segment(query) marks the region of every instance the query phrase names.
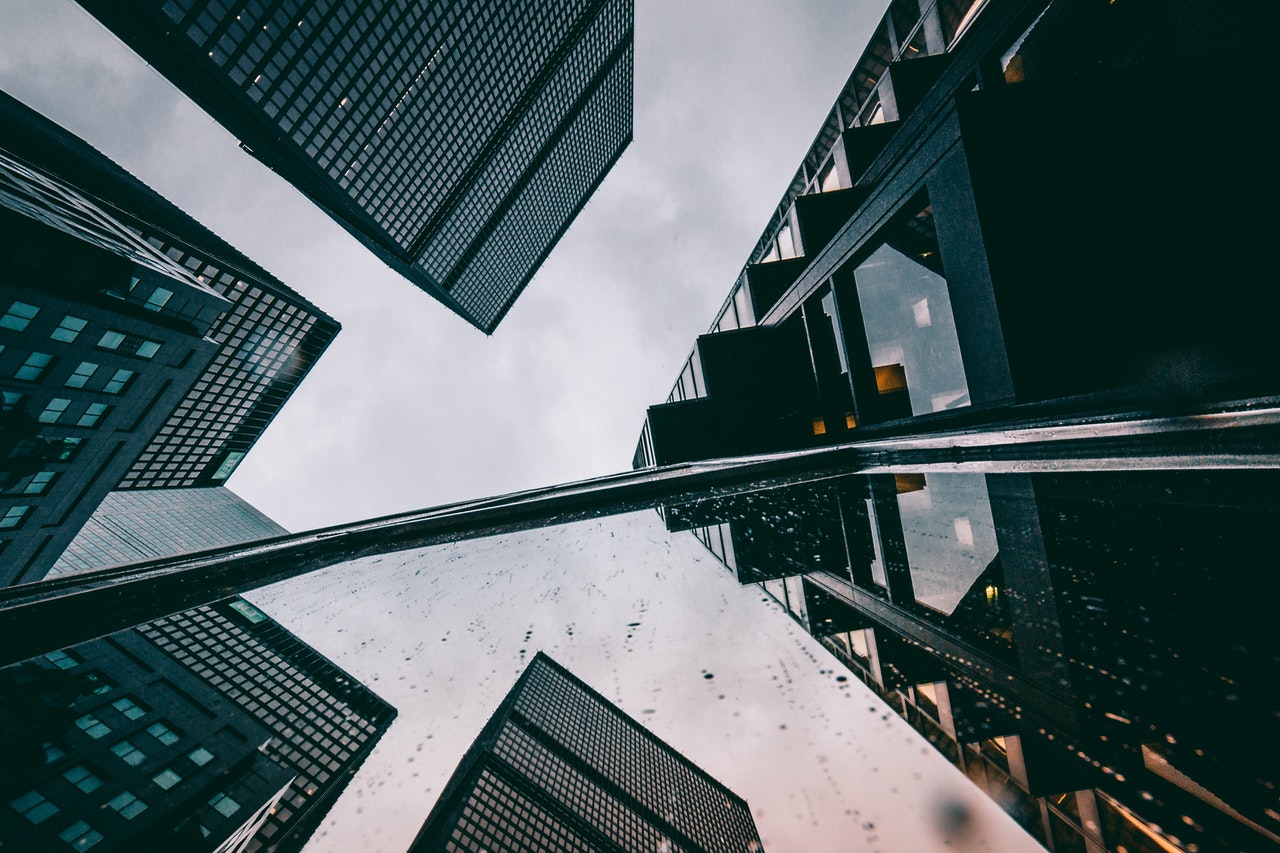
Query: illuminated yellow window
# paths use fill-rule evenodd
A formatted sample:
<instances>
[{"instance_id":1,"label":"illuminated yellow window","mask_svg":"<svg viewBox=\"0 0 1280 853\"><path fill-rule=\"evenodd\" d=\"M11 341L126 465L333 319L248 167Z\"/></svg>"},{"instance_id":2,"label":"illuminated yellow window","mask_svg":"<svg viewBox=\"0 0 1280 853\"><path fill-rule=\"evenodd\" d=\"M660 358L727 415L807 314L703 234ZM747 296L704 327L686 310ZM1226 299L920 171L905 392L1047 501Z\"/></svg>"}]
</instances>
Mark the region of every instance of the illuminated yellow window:
<instances>
[{"instance_id":1,"label":"illuminated yellow window","mask_svg":"<svg viewBox=\"0 0 1280 853\"><path fill-rule=\"evenodd\" d=\"M827 431L824 419L820 417L812 419L812 427L814 435L824 435Z\"/></svg>"},{"instance_id":2,"label":"illuminated yellow window","mask_svg":"<svg viewBox=\"0 0 1280 853\"><path fill-rule=\"evenodd\" d=\"M845 418L846 429L854 429L857 425L854 413L846 411Z\"/></svg>"},{"instance_id":3,"label":"illuminated yellow window","mask_svg":"<svg viewBox=\"0 0 1280 853\"><path fill-rule=\"evenodd\" d=\"M907 389L907 383L905 375L905 367L901 364L892 364L890 365L878 366L874 367L877 387L880 394L885 394Z\"/></svg>"}]
</instances>

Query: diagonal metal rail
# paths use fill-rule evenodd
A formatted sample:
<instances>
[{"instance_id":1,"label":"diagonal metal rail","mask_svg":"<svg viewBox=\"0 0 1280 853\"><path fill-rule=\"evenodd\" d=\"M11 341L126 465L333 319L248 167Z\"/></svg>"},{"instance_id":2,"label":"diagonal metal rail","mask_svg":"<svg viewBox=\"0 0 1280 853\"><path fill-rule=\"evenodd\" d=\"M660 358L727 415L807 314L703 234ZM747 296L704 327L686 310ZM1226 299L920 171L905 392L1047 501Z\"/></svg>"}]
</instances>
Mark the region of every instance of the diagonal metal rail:
<instances>
[{"instance_id":1,"label":"diagonal metal rail","mask_svg":"<svg viewBox=\"0 0 1280 853\"><path fill-rule=\"evenodd\" d=\"M977 472L1203 468L1280 468L1280 407L1177 417L1086 420L957 431L920 437L858 442L824 448L641 469L582 481L458 503L201 552L70 575L0 590L0 666L140 624L169 614L359 558L496 535L842 475L907 468L970 470Z\"/></svg>"}]
</instances>

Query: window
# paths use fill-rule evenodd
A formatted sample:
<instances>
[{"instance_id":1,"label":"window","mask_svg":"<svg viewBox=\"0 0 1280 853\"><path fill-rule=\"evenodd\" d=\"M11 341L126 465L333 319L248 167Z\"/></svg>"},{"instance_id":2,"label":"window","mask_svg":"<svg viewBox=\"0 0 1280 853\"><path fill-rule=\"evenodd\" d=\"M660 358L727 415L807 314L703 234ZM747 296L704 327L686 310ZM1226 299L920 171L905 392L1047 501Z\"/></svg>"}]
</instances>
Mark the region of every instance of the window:
<instances>
[{"instance_id":1,"label":"window","mask_svg":"<svg viewBox=\"0 0 1280 853\"><path fill-rule=\"evenodd\" d=\"M99 367L97 364L88 362L81 362L74 372L67 379L64 383L66 387L79 388L83 388Z\"/></svg>"},{"instance_id":2,"label":"window","mask_svg":"<svg viewBox=\"0 0 1280 853\"><path fill-rule=\"evenodd\" d=\"M135 372L127 369L120 369L115 372L102 389L104 393L113 394L120 394L128 385L135 375Z\"/></svg>"},{"instance_id":3,"label":"window","mask_svg":"<svg viewBox=\"0 0 1280 853\"><path fill-rule=\"evenodd\" d=\"M26 381L38 381L46 371L53 361L52 356L34 351L17 370L14 374L13 378Z\"/></svg>"},{"instance_id":4,"label":"window","mask_svg":"<svg viewBox=\"0 0 1280 853\"><path fill-rule=\"evenodd\" d=\"M69 398L52 398L38 417L40 423L50 424L57 423L60 418L69 406L71 402Z\"/></svg>"},{"instance_id":5,"label":"window","mask_svg":"<svg viewBox=\"0 0 1280 853\"><path fill-rule=\"evenodd\" d=\"M38 792L33 790L8 803L12 808L33 824L38 824L58 812L59 808L49 801Z\"/></svg>"},{"instance_id":6,"label":"window","mask_svg":"<svg viewBox=\"0 0 1280 853\"><path fill-rule=\"evenodd\" d=\"M111 746L110 751L130 766L137 766L147 759L147 755L127 740L123 740Z\"/></svg>"},{"instance_id":7,"label":"window","mask_svg":"<svg viewBox=\"0 0 1280 853\"><path fill-rule=\"evenodd\" d=\"M0 328L10 329L16 331L24 331L34 317L38 314L40 309L36 306L21 302L15 301L0 319Z\"/></svg>"},{"instance_id":8,"label":"window","mask_svg":"<svg viewBox=\"0 0 1280 853\"><path fill-rule=\"evenodd\" d=\"M241 808L240 804L224 794L219 793L212 798L209 803L214 809L226 817L230 817Z\"/></svg>"},{"instance_id":9,"label":"window","mask_svg":"<svg viewBox=\"0 0 1280 853\"><path fill-rule=\"evenodd\" d=\"M77 725L85 734L94 739L98 739L110 733L111 729L91 714L86 714L75 721Z\"/></svg>"},{"instance_id":10,"label":"window","mask_svg":"<svg viewBox=\"0 0 1280 853\"><path fill-rule=\"evenodd\" d=\"M152 777L152 781L161 788L168 791L182 780L182 776L171 768L165 768Z\"/></svg>"},{"instance_id":11,"label":"window","mask_svg":"<svg viewBox=\"0 0 1280 853\"><path fill-rule=\"evenodd\" d=\"M128 719L135 720L145 715L149 711L136 703L129 697L124 697L112 703L112 706Z\"/></svg>"},{"instance_id":12,"label":"window","mask_svg":"<svg viewBox=\"0 0 1280 853\"><path fill-rule=\"evenodd\" d=\"M11 410L19 408L27 396L16 392L6 391L0 392L0 410ZM1 353L4 347L0 347Z\"/></svg>"},{"instance_id":13,"label":"window","mask_svg":"<svg viewBox=\"0 0 1280 853\"><path fill-rule=\"evenodd\" d=\"M159 311L169 300L173 296L173 292L161 287L156 287L146 301L144 307L153 311Z\"/></svg>"},{"instance_id":14,"label":"window","mask_svg":"<svg viewBox=\"0 0 1280 853\"><path fill-rule=\"evenodd\" d=\"M147 732L157 739L163 745L171 745L179 740L179 735L173 731L160 721L147 728Z\"/></svg>"},{"instance_id":15,"label":"window","mask_svg":"<svg viewBox=\"0 0 1280 853\"><path fill-rule=\"evenodd\" d=\"M30 507L29 505L12 506L0 513L0 530L7 529L16 529L21 526Z\"/></svg>"},{"instance_id":16,"label":"window","mask_svg":"<svg viewBox=\"0 0 1280 853\"><path fill-rule=\"evenodd\" d=\"M69 343L75 341L79 334L87 324L86 320L69 315L66 315L55 330L50 334L50 338L56 340Z\"/></svg>"},{"instance_id":17,"label":"window","mask_svg":"<svg viewBox=\"0 0 1280 853\"><path fill-rule=\"evenodd\" d=\"M97 346L104 349L115 350L119 348L125 339L124 333L109 330L103 334L98 343Z\"/></svg>"},{"instance_id":18,"label":"window","mask_svg":"<svg viewBox=\"0 0 1280 853\"><path fill-rule=\"evenodd\" d=\"M59 449L56 456L53 457L55 461L67 461L73 458L80 449L83 439L72 437L65 437L57 441Z\"/></svg>"},{"instance_id":19,"label":"window","mask_svg":"<svg viewBox=\"0 0 1280 853\"><path fill-rule=\"evenodd\" d=\"M79 665L81 661L68 652L59 650L49 653L43 656L60 669L69 669Z\"/></svg>"},{"instance_id":20,"label":"window","mask_svg":"<svg viewBox=\"0 0 1280 853\"><path fill-rule=\"evenodd\" d=\"M213 754L203 747L198 747L190 752L187 757L198 766L203 766L214 759Z\"/></svg>"},{"instance_id":21,"label":"window","mask_svg":"<svg viewBox=\"0 0 1280 853\"><path fill-rule=\"evenodd\" d=\"M76 850L87 850L103 840L104 836L99 832L95 830L86 822L82 820L78 820L68 828L59 833L58 837Z\"/></svg>"},{"instance_id":22,"label":"window","mask_svg":"<svg viewBox=\"0 0 1280 853\"><path fill-rule=\"evenodd\" d=\"M108 801L107 805L115 810L127 820L131 820L147 808L146 804L135 795L128 791L125 791Z\"/></svg>"},{"instance_id":23,"label":"window","mask_svg":"<svg viewBox=\"0 0 1280 853\"><path fill-rule=\"evenodd\" d=\"M161 346L159 342L144 340L139 345L136 354L140 357L149 360L157 353Z\"/></svg>"},{"instance_id":24,"label":"window","mask_svg":"<svg viewBox=\"0 0 1280 853\"><path fill-rule=\"evenodd\" d=\"M91 427L95 426L104 414L110 409L108 405L100 403L94 403L89 405L76 423L77 426L84 427Z\"/></svg>"},{"instance_id":25,"label":"window","mask_svg":"<svg viewBox=\"0 0 1280 853\"><path fill-rule=\"evenodd\" d=\"M90 793L103 786L103 781L81 764L77 764L62 773L64 778L84 793Z\"/></svg>"},{"instance_id":26,"label":"window","mask_svg":"<svg viewBox=\"0 0 1280 853\"><path fill-rule=\"evenodd\" d=\"M57 472L44 471L34 474L29 482L22 491L23 494L43 494L57 477Z\"/></svg>"}]
</instances>

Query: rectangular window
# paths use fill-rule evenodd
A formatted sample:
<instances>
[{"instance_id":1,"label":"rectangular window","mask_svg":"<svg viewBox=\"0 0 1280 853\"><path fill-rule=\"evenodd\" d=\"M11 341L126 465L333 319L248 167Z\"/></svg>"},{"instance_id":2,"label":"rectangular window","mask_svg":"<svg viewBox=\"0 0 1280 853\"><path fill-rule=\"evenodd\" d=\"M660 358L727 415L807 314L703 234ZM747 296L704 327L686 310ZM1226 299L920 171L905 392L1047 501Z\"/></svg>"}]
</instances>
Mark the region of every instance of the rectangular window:
<instances>
[{"instance_id":1,"label":"rectangular window","mask_svg":"<svg viewBox=\"0 0 1280 853\"><path fill-rule=\"evenodd\" d=\"M114 809L126 820L131 820L147 808L146 804L135 795L128 791L124 791L107 802L107 805Z\"/></svg>"},{"instance_id":2,"label":"rectangular window","mask_svg":"<svg viewBox=\"0 0 1280 853\"><path fill-rule=\"evenodd\" d=\"M219 793L209 800L209 805L226 817L230 817L236 813L241 807L239 803L224 794Z\"/></svg>"},{"instance_id":3,"label":"rectangular window","mask_svg":"<svg viewBox=\"0 0 1280 853\"><path fill-rule=\"evenodd\" d=\"M187 756L192 762L198 766L203 766L213 760L213 754L203 747L199 747L189 752Z\"/></svg>"},{"instance_id":4,"label":"rectangular window","mask_svg":"<svg viewBox=\"0 0 1280 853\"><path fill-rule=\"evenodd\" d=\"M60 669L69 669L78 665L82 662L72 654L62 650L51 652L44 655L45 659L51 662Z\"/></svg>"},{"instance_id":5,"label":"rectangular window","mask_svg":"<svg viewBox=\"0 0 1280 853\"><path fill-rule=\"evenodd\" d=\"M85 793L91 793L103 786L103 781L82 764L78 764L64 771L62 775L66 780Z\"/></svg>"},{"instance_id":6,"label":"rectangular window","mask_svg":"<svg viewBox=\"0 0 1280 853\"><path fill-rule=\"evenodd\" d=\"M58 837L69 845L73 850L87 850L103 840L104 836L99 832L95 830L86 822L82 820L78 820L68 828L59 833Z\"/></svg>"},{"instance_id":7,"label":"rectangular window","mask_svg":"<svg viewBox=\"0 0 1280 853\"><path fill-rule=\"evenodd\" d=\"M22 494L43 494L58 476L56 472L44 471L33 475L28 483L22 490Z\"/></svg>"},{"instance_id":8,"label":"rectangular window","mask_svg":"<svg viewBox=\"0 0 1280 853\"><path fill-rule=\"evenodd\" d=\"M139 345L136 354L140 357L149 360L158 352L161 346L159 342L144 340Z\"/></svg>"},{"instance_id":9,"label":"rectangular window","mask_svg":"<svg viewBox=\"0 0 1280 853\"><path fill-rule=\"evenodd\" d=\"M85 734L94 739L98 739L110 733L111 729L91 714L86 714L75 721L76 724Z\"/></svg>"},{"instance_id":10,"label":"rectangular window","mask_svg":"<svg viewBox=\"0 0 1280 853\"><path fill-rule=\"evenodd\" d=\"M156 287L146 301L144 307L153 311L158 311L165 306L174 293L162 287Z\"/></svg>"},{"instance_id":11,"label":"rectangular window","mask_svg":"<svg viewBox=\"0 0 1280 853\"><path fill-rule=\"evenodd\" d=\"M67 461L73 458L79 451L84 439L73 437L65 437L58 440L58 449L54 459L56 461Z\"/></svg>"},{"instance_id":12,"label":"rectangular window","mask_svg":"<svg viewBox=\"0 0 1280 853\"><path fill-rule=\"evenodd\" d=\"M30 505L20 505L7 508L0 516L0 530L7 529L15 529L21 526L30 508Z\"/></svg>"},{"instance_id":13,"label":"rectangular window","mask_svg":"<svg viewBox=\"0 0 1280 853\"><path fill-rule=\"evenodd\" d=\"M156 785L165 790L169 790L176 785L182 780L182 776L177 772L171 768L165 768L151 778Z\"/></svg>"},{"instance_id":14,"label":"rectangular window","mask_svg":"<svg viewBox=\"0 0 1280 853\"><path fill-rule=\"evenodd\" d=\"M86 320L69 315L66 315L55 330L50 334L50 338L56 340L69 343L74 342L80 333L87 324Z\"/></svg>"},{"instance_id":15,"label":"rectangular window","mask_svg":"<svg viewBox=\"0 0 1280 853\"><path fill-rule=\"evenodd\" d=\"M110 749L110 751L130 766L137 766L143 762L148 756L126 739L114 744Z\"/></svg>"},{"instance_id":16,"label":"rectangular window","mask_svg":"<svg viewBox=\"0 0 1280 853\"><path fill-rule=\"evenodd\" d=\"M33 352L17 370L14 374L13 378L26 381L38 381L53 362L53 356L37 352Z\"/></svg>"},{"instance_id":17,"label":"rectangular window","mask_svg":"<svg viewBox=\"0 0 1280 853\"><path fill-rule=\"evenodd\" d=\"M85 412L78 420L76 425L80 427L91 427L95 426L106 412L110 410L108 405L100 403L94 403L88 406Z\"/></svg>"},{"instance_id":18,"label":"rectangular window","mask_svg":"<svg viewBox=\"0 0 1280 853\"><path fill-rule=\"evenodd\" d=\"M119 332L109 330L102 335L97 345L100 348L111 350L117 350L125 340L125 335Z\"/></svg>"},{"instance_id":19,"label":"rectangular window","mask_svg":"<svg viewBox=\"0 0 1280 853\"><path fill-rule=\"evenodd\" d=\"M104 393L113 394L120 394L130 383L136 374L133 370L121 369L115 372L102 389Z\"/></svg>"},{"instance_id":20,"label":"rectangular window","mask_svg":"<svg viewBox=\"0 0 1280 853\"><path fill-rule=\"evenodd\" d=\"M8 329L16 331L24 331L34 317L38 314L40 309L36 306L18 301L14 301L4 315L0 315L0 328Z\"/></svg>"},{"instance_id":21,"label":"rectangular window","mask_svg":"<svg viewBox=\"0 0 1280 853\"><path fill-rule=\"evenodd\" d=\"M162 744L167 746L177 742L180 736L162 722L157 722L147 728L147 732L153 736Z\"/></svg>"},{"instance_id":22,"label":"rectangular window","mask_svg":"<svg viewBox=\"0 0 1280 853\"><path fill-rule=\"evenodd\" d=\"M38 417L40 423L50 424L57 423L72 401L67 398L52 398Z\"/></svg>"},{"instance_id":23,"label":"rectangular window","mask_svg":"<svg viewBox=\"0 0 1280 853\"><path fill-rule=\"evenodd\" d=\"M9 805L31 823L36 824L40 823L59 811L58 807L49 801L37 791L32 790L14 800L10 801Z\"/></svg>"},{"instance_id":24,"label":"rectangular window","mask_svg":"<svg viewBox=\"0 0 1280 853\"><path fill-rule=\"evenodd\" d=\"M124 697L112 703L112 707L118 711L128 719L133 720L139 719L146 714L149 710L134 702L130 697Z\"/></svg>"},{"instance_id":25,"label":"rectangular window","mask_svg":"<svg viewBox=\"0 0 1280 853\"><path fill-rule=\"evenodd\" d=\"M88 362L81 362L74 372L67 379L64 383L66 387L79 388L83 388L99 367L97 364Z\"/></svg>"}]
</instances>

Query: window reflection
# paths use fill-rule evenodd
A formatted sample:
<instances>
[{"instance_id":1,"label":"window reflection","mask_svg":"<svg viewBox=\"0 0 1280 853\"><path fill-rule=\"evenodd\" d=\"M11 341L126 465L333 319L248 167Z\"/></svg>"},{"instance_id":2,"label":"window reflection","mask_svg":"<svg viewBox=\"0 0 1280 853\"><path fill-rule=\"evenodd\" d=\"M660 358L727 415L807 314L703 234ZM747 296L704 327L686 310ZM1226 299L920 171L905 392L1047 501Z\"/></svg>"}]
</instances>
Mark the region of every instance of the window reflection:
<instances>
[{"instance_id":1,"label":"window reflection","mask_svg":"<svg viewBox=\"0 0 1280 853\"><path fill-rule=\"evenodd\" d=\"M890 416L901 417L931 413L970 405L969 393L953 315L934 230L931 207L927 203L911 220L891 228L885 243L855 269L857 292L878 392L884 398Z\"/></svg>"}]
</instances>

